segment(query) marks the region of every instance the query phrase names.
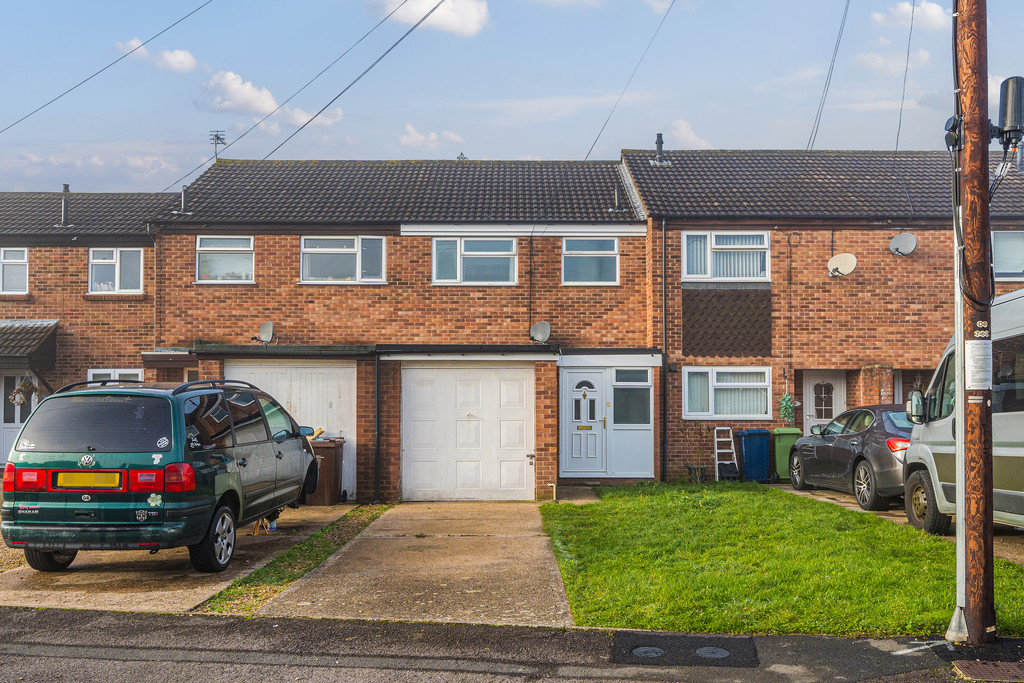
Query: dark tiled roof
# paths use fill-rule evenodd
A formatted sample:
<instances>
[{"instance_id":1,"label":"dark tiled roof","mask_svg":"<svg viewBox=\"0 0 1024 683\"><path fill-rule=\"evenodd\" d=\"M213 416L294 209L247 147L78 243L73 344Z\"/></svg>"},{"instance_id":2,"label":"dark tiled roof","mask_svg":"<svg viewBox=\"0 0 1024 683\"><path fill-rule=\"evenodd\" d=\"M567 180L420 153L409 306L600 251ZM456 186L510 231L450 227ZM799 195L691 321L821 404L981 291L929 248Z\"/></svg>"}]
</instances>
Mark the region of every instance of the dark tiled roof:
<instances>
[{"instance_id":1,"label":"dark tiled roof","mask_svg":"<svg viewBox=\"0 0 1024 683\"><path fill-rule=\"evenodd\" d=\"M165 193L68 193L68 222L72 227L55 227L61 220L62 192L0 192L0 235L30 235L67 234L98 235L127 235L146 234L146 224L156 213L176 207L180 195Z\"/></svg>"},{"instance_id":2,"label":"dark tiled roof","mask_svg":"<svg viewBox=\"0 0 1024 683\"><path fill-rule=\"evenodd\" d=\"M55 319L48 320L0 320L0 357L19 357L26 358L36 352L54 330L60 321Z\"/></svg>"},{"instance_id":3,"label":"dark tiled roof","mask_svg":"<svg viewBox=\"0 0 1024 683\"><path fill-rule=\"evenodd\" d=\"M618 162L511 161L250 161L221 159L189 187L189 218L175 217L167 211L160 217L170 222L287 224L292 223L371 224L487 222L507 223L558 222L607 223L636 222L632 211L614 212L616 189L622 208L630 208L617 171Z\"/></svg>"},{"instance_id":4,"label":"dark tiled roof","mask_svg":"<svg viewBox=\"0 0 1024 683\"><path fill-rule=\"evenodd\" d=\"M660 217L745 218L906 218L910 217L947 218L951 216L951 162L947 152L900 152L894 156L892 151L787 151L741 150L673 151L663 153L670 165L651 165L655 151L623 151L623 159L649 215ZM1012 170L1000 186L991 205L992 216L1024 217L1024 175ZM1002 154L993 148L991 155L993 172Z\"/></svg>"}]
</instances>

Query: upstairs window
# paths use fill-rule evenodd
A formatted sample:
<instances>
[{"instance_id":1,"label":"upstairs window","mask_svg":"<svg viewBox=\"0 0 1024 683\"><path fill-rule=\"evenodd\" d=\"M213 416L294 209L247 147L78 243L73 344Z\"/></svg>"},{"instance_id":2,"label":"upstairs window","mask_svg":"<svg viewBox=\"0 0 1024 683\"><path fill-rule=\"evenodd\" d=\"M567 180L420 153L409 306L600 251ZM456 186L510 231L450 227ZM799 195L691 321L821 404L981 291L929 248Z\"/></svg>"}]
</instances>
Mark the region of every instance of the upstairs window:
<instances>
[{"instance_id":1,"label":"upstairs window","mask_svg":"<svg viewBox=\"0 0 1024 683\"><path fill-rule=\"evenodd\" d=\"M999 279L1012 280L1024 280L1024 231L992 231L992 249L995 277Z\"/></svg>"},{"instance_id":2,"label":"upstairs window","mask_svg":"<svg viewBox=\"0 0 1024 683\"><path fill-rule=\"evenodd\" d=\"M384 282L384 237L303 237L301 244L301 281L305 283L346 283L369 282L380 283Z\"/></svg>"},{"instance_id":3,"label":"upstairs window","mask_svg":"<svg viewBox=\"0 0 1024 683\"><path fill-rule=\"evenodd\" d=\"M0 252L0 294L26 294L28 290L27 284L28 278L27 248L2 248Z\"/></svg>"},{"instance_id":4,"label":"upstairs window","mask_svg":"<svg viewBox=\"0 0 1024 683\"><path fill-rule=\"evenodd\" d=\"M744 281L753 282L769 280L769 243L768 232L694 232L684 231L682 235L683 263L683 279L701 281Z\"/></svg>"},{"instance_id":5,"label":"upstairs window","mask_svg":"<svg viewBox=\"0 0 1024 683\"><path fill-rule=\"evenodd\" d=\"M433 244L433 283L438 284L470 284L499 285L516 284L517 268L517 247L515 238L496 239L482 238L435 238Z\"/></svg>"},{"instance_id":6,"label":"upstairs window","mask_svg":"<svg viewBox=\"0 0 1024 683\"><path fill-rule=\"evenodd\" d=\"M564 238L562 247L562 283L570 285L618 285L618 238L592 239Z\"/></svg>"},{"instance_id":7,"label":"upstairs window","mask_svg":"<svg viewBox=\"0 0 1024 683\"><path fill-rule=\"evenodd\" d=\"M90 249L89 258L89 293L139 293L143 291L142 279L143 249Z\"/></svg>"},{"instance_id":8,"label":"upstairs window","mask_svg":"<svg viewBox=\"0 0 1024 683\"><path fill-rule=\"evenodd\" d=\"M89 381L110 380L121 380L123 379L140 381L144 380L144 371L141 369L91 369L87 371L87 378Z\"/></svg>"},{"instance_id":9,"label":"upstairs window","mask_svg":"<svg viewBox=\"0 0 1024 683\"><path fill-rule=\"evenodd\" d=\"M238 282L249 283L254 282L254 238L250 236L197 236L196 282Z\"/></svg>"}]
</instances>

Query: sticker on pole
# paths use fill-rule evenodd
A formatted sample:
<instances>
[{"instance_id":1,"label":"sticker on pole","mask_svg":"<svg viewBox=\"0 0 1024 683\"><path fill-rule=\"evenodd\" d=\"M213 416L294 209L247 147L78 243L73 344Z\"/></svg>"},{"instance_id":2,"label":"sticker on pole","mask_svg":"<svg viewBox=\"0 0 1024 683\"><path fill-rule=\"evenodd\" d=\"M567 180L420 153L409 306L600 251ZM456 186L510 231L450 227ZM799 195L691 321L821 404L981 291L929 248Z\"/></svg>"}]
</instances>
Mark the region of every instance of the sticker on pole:
<instances>
[{"instance_id":1,"label":"sticker on pole","mask_svg":"<svg viewBox=\"0 0 1024 683\"><path fill-rule=\"evenodd\" d=\"M992 390L992 342L988 340L965 340L964 345L965 349L965 390L970 391L977 391Z\"/></svg>"}]
</instances>

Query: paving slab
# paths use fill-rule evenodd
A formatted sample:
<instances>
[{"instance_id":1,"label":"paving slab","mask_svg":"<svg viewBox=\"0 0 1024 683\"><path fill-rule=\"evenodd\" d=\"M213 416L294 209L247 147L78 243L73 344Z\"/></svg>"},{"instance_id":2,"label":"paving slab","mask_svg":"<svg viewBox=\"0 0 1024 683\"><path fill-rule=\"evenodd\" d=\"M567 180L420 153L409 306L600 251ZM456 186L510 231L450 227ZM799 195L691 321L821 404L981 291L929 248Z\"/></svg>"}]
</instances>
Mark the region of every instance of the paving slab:
<instances>
[{"instance_id":1,"label":"paving slab","mask_svg":"<svg viewBox=\"0 0 1024 683\"><path fill-rule=\"evenodd\" d=\"M263 606L258 615L343 619L360 619L508 625L570 626L574 624L549 537L544 533L537 503L405 503L392 508L317 569Z\"/></svg>"},{"instance_id":2,"label":"paving slab","mask_svg":"<svg viewBox=\"0 0 1024 683\"><path fill-rule=\"evenodd\" d=\"M238 528L235 556L226 571L214 574L197 572L191 565L187 548L162 550L155 554L144 551L81 551L68 569L62 572L39 572L25 566L0 573L0 606L45 608L63 608L141 612L185 613L227 587L234 580L245 576L268 563L279 554L353 509L355 505L331 506L311 506L285 510L277 521L277 530L255 536L251 535L252 525Z\"/></svg>"}]
</instances>

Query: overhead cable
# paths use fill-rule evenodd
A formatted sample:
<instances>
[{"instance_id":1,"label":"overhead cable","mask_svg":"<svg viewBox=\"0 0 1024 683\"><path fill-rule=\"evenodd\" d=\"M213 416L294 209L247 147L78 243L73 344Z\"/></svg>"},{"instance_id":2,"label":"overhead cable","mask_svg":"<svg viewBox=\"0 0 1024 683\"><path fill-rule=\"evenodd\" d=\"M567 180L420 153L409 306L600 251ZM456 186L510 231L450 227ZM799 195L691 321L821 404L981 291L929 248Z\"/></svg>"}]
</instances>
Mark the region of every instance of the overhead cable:
<instances>
[{"instance_id":1,"label":"overhead cable","mask_svg":"<svg viewBox=\"0 0 1024 683\"><path fill-rule=\"evenodd\" d=\"M208 0L162 30L86 78L7 126L0 130L0 134L2 134L60 99L129 56L150 42L168 31L214 1Z\"/></svg>"},{"instance_id":2,"label":"overhead cable","mask_svg":"<svg viewBox=\"0 0 1024 683\"><path fill-rule=\"evenodd\" d=\"M822 94L806 149L809 151L813 148L819 128L824 106L827 96L837 57L838 52L843 34L849 8L850 4L850 0L846 0L845 6L831 60Z\"/></svg>"}]
</instances>

